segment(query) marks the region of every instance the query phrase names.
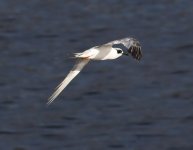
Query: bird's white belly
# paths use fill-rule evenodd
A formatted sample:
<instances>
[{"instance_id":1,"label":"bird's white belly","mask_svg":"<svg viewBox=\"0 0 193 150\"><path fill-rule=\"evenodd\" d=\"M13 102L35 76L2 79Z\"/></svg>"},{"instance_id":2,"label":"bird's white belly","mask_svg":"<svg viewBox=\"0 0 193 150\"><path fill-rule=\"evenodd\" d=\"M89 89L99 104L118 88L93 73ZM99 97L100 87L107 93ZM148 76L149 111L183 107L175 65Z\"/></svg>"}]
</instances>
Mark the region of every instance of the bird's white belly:
<instances>
[{"instance_id":1,"label":"bird's white belly","mask_svg":"<svg viewBox=\"0 0 193 150\"><path fill-rule=\"evenodd\" d=\"M115 59L121 56L121 54L118 54L116 50L117 49L111 48L109 49L98 49L98 53L96 53L95 57L94 55L92 59L97 60L102 60Z\"/></svg>"},{"instance_id":2,"label":"bird's white belly","mask_svg":"<svg viewBox=\"0 0 193 150\"><path fill-rule=\"evenodd\" d=\"M116 50L112 49L102 60L113 59L115 59L121 56L122 55L118 55Z\"/></svg>"}]
</instances>

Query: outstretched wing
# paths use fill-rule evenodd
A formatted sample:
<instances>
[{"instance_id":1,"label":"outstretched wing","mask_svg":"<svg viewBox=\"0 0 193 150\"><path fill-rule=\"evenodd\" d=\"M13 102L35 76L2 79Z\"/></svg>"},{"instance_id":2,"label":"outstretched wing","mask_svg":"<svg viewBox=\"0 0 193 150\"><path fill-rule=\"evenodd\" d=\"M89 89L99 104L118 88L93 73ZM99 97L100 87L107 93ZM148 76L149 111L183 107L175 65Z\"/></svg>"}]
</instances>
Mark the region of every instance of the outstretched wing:
<instances>
[{"instance_id":1,"label":"outstretched wing","mask_svg":"<svg viewBox=\"0 0 193 150\"><path fill-rule=\"evenodd\" d=\"M76 77L83 68L89 61L89 59L80 58L79 60L78 58L78 60L72 69L63 81L57 86L56 90L51 96L48 100L47 105L48 103L48 105L52 103L56 98L64 89L72 80L73 79Z\"/></svg>"},{"instance_id":2,"label":"outstretched wing","mask_svg":"<svg viewBox=\"0 0 193 150\"><path fill-rule=\"evenodd\" d=\"M128 53L130 53L135 59L140 60L142 56L141 47L140 42L137 40L133 38L127 37L128 38L124 38L122 39L116 40L106 43L106 45L111 45L113 47L115 45L121 44L125 46L127 49Z\"/></svg>"}]
</instances>

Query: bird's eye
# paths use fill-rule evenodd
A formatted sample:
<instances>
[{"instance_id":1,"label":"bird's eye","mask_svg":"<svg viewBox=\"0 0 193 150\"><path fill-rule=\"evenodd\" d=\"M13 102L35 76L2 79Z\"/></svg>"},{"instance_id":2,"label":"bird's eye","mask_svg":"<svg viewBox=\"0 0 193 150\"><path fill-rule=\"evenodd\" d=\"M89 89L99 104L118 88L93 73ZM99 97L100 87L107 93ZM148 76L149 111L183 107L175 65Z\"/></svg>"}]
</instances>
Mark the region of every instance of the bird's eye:
<instances>
[{"instance_id":1,"label":"bird's eye","mask_svg":"<svg viewBox=\"0 0 193 150\"><path fill-rule=\"evenodd\" d=\"M122 50L117 50L117 52L118 54L122 53Z\"/></svg>"}]
</instances>

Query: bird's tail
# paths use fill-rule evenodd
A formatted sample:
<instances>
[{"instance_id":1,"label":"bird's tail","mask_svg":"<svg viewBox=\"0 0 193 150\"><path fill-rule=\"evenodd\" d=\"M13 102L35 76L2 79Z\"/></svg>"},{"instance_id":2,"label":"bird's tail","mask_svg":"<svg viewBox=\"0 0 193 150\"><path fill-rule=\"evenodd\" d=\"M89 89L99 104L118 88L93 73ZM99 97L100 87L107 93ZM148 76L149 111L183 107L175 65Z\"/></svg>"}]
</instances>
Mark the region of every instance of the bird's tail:
<instances>
[{"instance_id":1,"label":"bird's tail","mask_svg":"<svg viewBox=\"0 0 193 150\"><path fill-rule=\"evenodd\" d=\"M83 68L89 61L89 59L79 59L67 76L57 87L55 91L48 100L47 105L51 104L56 98L64 89L74 78L75 77L76 77Z\"/></svg>"}]
</instances>

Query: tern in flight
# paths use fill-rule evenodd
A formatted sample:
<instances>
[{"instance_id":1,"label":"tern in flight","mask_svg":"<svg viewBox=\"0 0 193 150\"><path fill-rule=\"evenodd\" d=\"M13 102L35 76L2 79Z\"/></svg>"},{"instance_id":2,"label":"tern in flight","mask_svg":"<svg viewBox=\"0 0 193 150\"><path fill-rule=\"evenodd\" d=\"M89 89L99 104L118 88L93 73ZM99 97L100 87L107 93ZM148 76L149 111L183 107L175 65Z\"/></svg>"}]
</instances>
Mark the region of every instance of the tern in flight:
<instances>
[{"instance_id":1,"label":"tern in flight","mask_svg":"<svg viewBox=\"0 0 193 150\"><path fill-rule=\"evenodd\" d=\"M105 44L93 47L80 53L75 53L74 55L76 59L77 57L77 61L76 63L72 69L66 77L57 87L55 91L48 100L47 105L51 104L56 98L64 89L71 81L72 79L76 77L86 64L91 60L109 60L116 59L123 55L127 56L131 55L134 58L138 60L140 60L142 56L141 47L139 41L133 38L128 37L121 39L112 41Z\"/></svg>"}]
</instances>

